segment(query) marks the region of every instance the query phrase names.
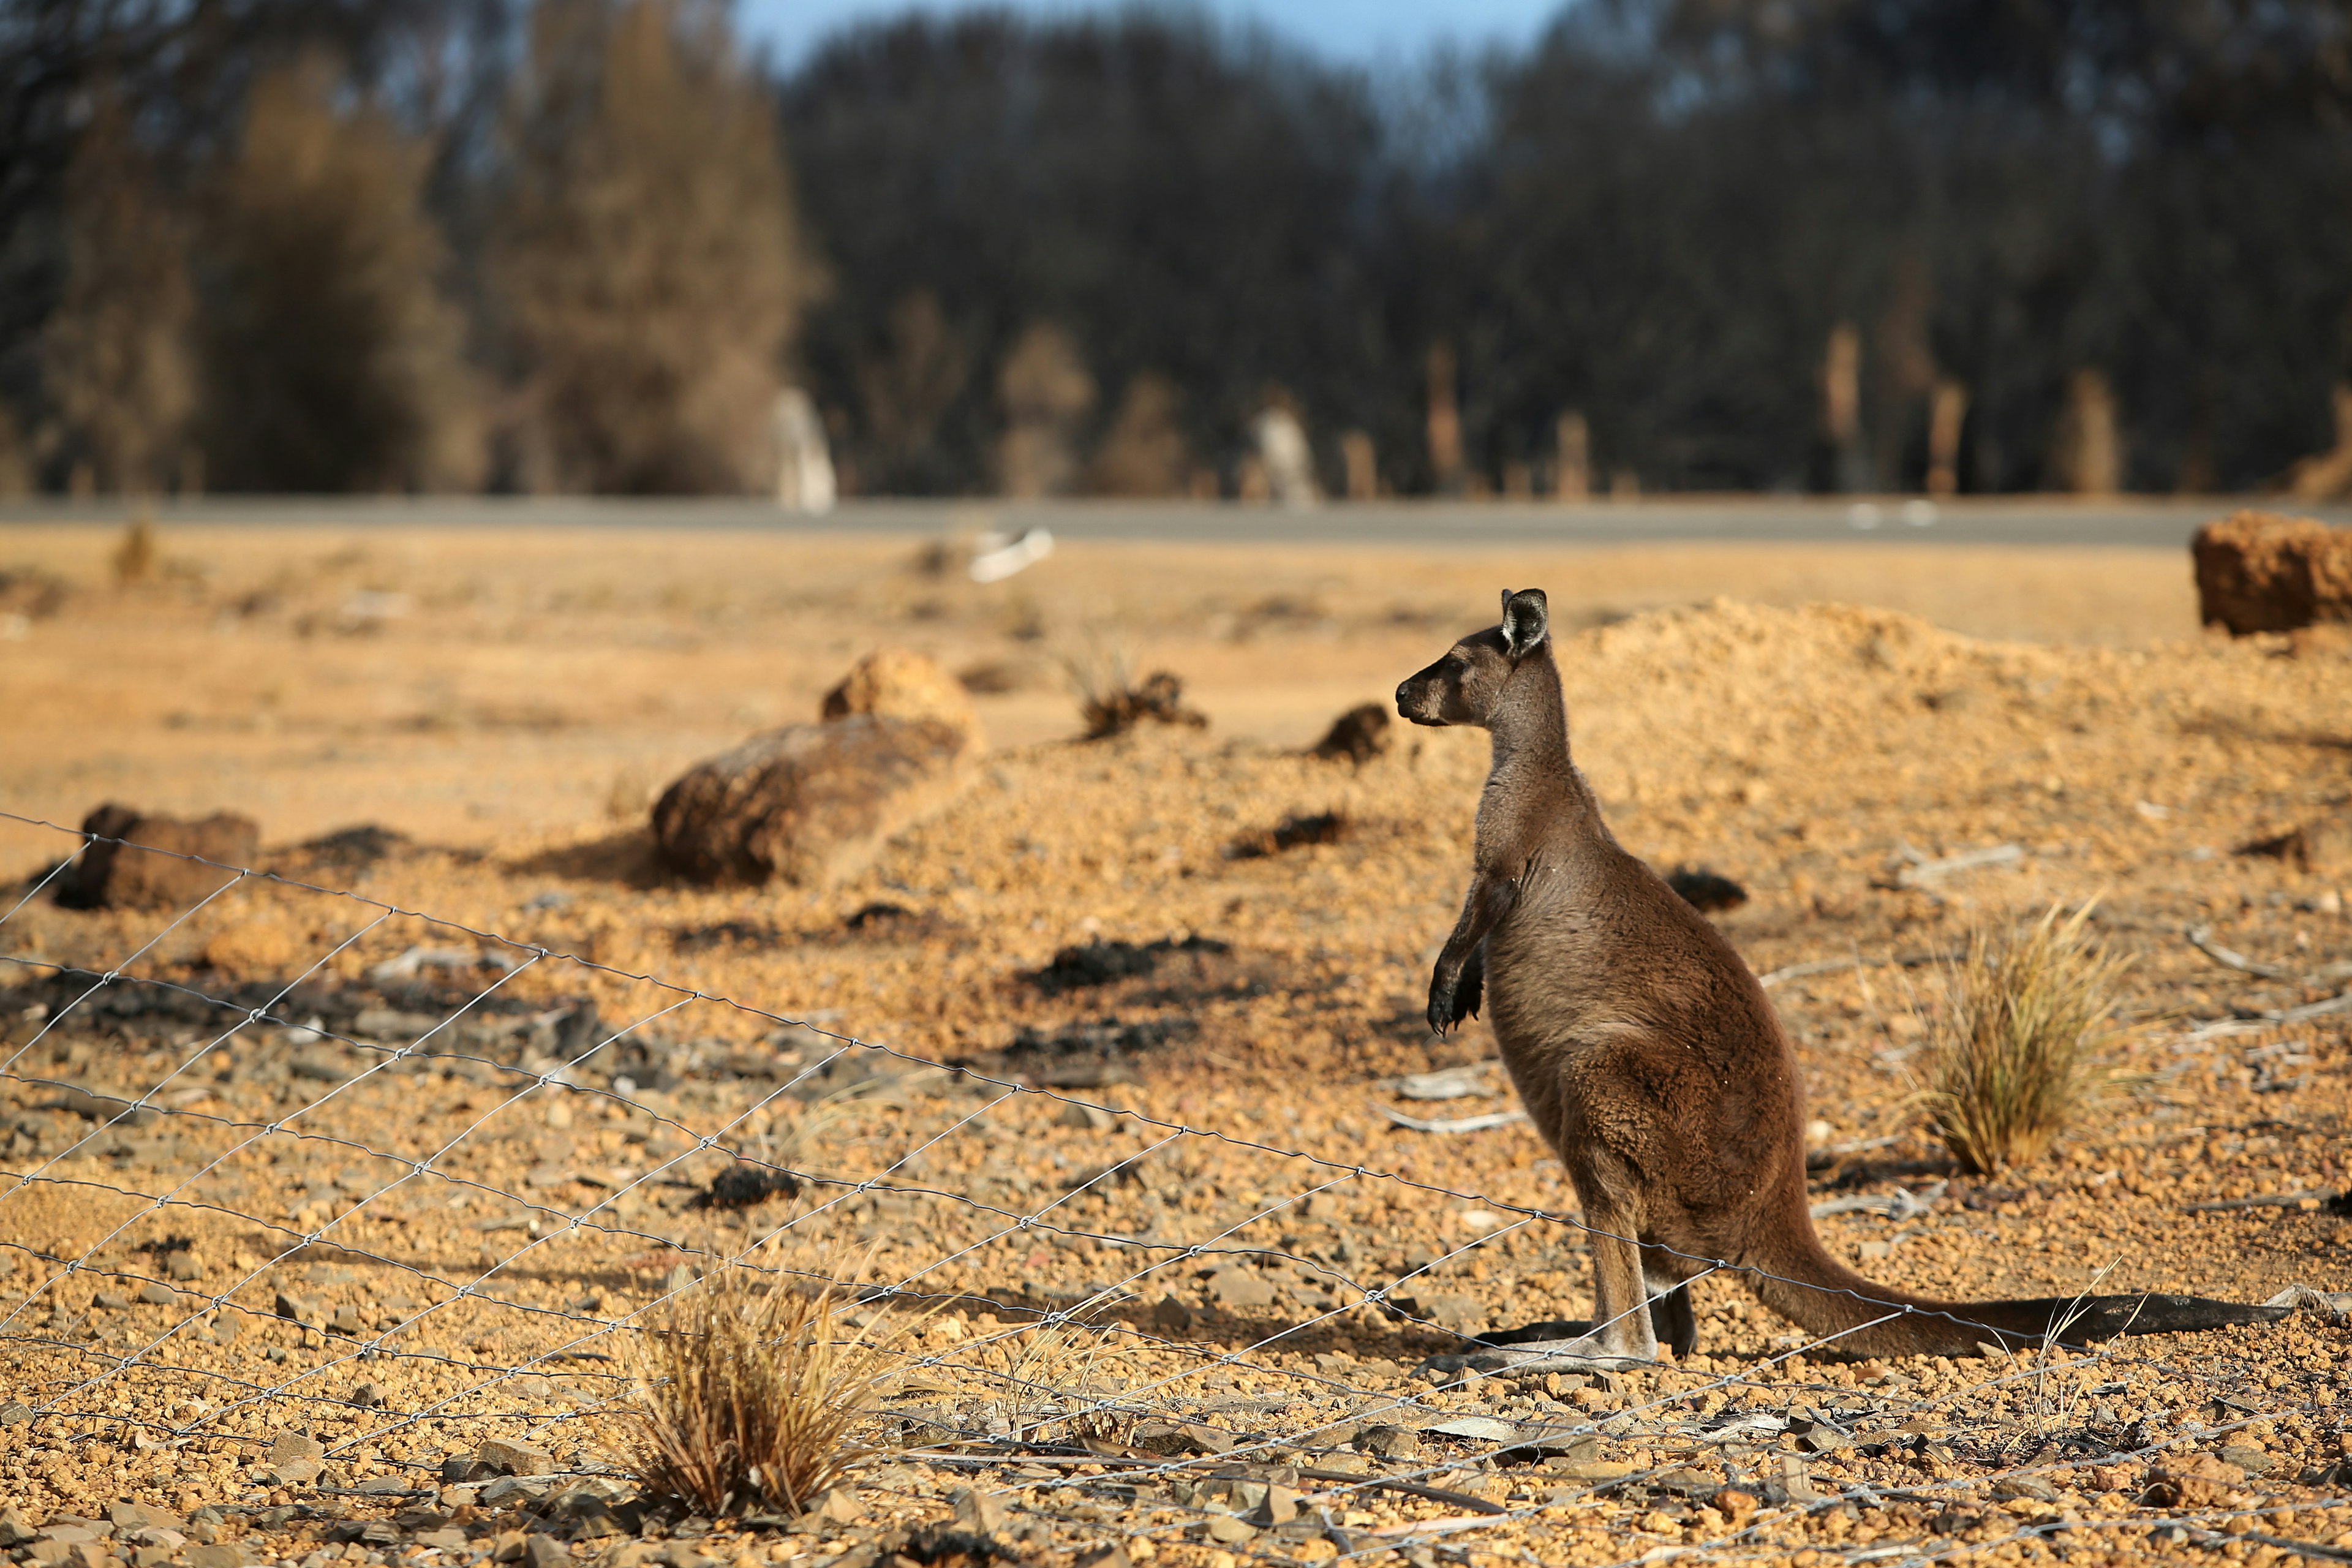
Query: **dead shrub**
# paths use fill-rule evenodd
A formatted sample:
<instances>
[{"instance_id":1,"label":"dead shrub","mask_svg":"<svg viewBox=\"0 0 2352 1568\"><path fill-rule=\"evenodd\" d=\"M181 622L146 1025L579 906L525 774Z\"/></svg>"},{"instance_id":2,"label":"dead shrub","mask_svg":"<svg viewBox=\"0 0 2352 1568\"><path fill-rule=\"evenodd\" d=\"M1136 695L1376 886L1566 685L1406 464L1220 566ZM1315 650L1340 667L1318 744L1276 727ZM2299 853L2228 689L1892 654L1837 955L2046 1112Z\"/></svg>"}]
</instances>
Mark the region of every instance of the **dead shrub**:
<instances>
[{"instance_id":1,"label":"dead shrub","mask_svg":"<svg viewBox=\"0 0 2352 1568\"><path fill-rule=\"evenodd\" d=\"M1227 847L1228 859L1266 858L1299 846L1336 844L1347 837L1350 825L1345 814L1335 810L1318 813L1288 815L1271 829L1258 830L1241 836Z\"/></svg>"},{"instance_id":2,"label":"dead shrub","mask_svg":"<svg viewBox=\"0 0 2352 1568\"><path fill-rule=\"evenodd\" d=\"M1209 722L1204 715L1182 705L1182 679L1166 670L1156 671L1130 682L1124 653L1115 648L1094 657L1072 657L1063 661L1076 690L1088 740L1118 736L1147 721L1202 729Z\"/></svg>"},{"instance_id":3,"label":"dead shrub","mask_svg":"<svg viewBox=\"0 0 2352 1568\"><path fill-rule=\"evenodd\" d=\"M796 1513L805 1509L868 1451L852 1436L871 1407L883 1365L883 1347L837 1326L832 1288L809 1293L790 1283L756 1282L740 1266L729 1268L672 1302L663 1321L646 1331L633 1359L636 1391L622 1418L621 1447L634 1475L650 1492L679 1500L709 1517L763 1505Z\"/></svg>"},{"instance_id":4,"label":"dead shrub","mask_svg":"<svg viewBox=\"0 0 2352 1568\"><path fill-rule=\"evenodd\" d=\"M2093 904L2087 901L2068 917L2055 905L2033 926L2002 938L1977 932L1965 958L1945 973L1946 1008L1931 1028L1929 1079L1923 1096L1936 1131L1968 1173L1991 1173L2034 1159L2112 1080L2103 1055L2113 1032L2119 977L2130 960L2105 952L2084 930Z\"/></svg>"}]
</instances>

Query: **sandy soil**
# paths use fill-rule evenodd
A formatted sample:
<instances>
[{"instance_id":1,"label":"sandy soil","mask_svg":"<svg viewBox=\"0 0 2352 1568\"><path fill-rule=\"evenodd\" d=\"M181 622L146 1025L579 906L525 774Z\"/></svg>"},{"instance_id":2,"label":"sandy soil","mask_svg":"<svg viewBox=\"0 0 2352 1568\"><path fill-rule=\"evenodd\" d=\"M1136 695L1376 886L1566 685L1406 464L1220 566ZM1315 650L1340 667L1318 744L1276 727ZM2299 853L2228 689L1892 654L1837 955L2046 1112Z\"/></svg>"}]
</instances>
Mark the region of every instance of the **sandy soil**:
<instances>
[{"instance_id":1,"label":"sandy soil","mask_svg":"<svg viewBox=\"0 0 2352 1568\"><path fill-rule=\"evenodd\" d=\"M0 1484L31 1526L135 1500L260 1561L466 1561L541 1531L606 1563L953 1557L905 1530L963 1508L1017 1555L1060 1564L1113 1540L1136 1562L1327 1561L1342 1552L1597 1564L1690 1547L1724 1559L2280 1557L2294 1542L2352 1544L2347 1327L2322 1315L2074 1356L1883 1364L1838 1359L1718 1281L1702 1283L1697 1359L1607 1377L1432 1379L1419 1369L1467 1330L1580 1312L1591 1300L1570 1192L1524 1122L1449 1135L1390 1123L1508 1109L1491 1068L1455 1100L1403 1099L1400 1076L1491 1056L1483 1026L1440 1045L1417 1023L1426 963L1454 912L1484 757L1478 736L1416 731L1361 768L1297 755L1339 709L1382 695L1517 585L1550 590L1578 752L1623 841L1657 864L1713 867L1751 895L1719 922L1759 973L1853 961L1775 979L1827 1149L1817 1197L1922 1194L1925 1213L1824 1218L1830 1246L1892 1283L1958 1298L2166 1288L2259 1301L2293 1284L2352 1289L2347 1012L2289 1013L2341 989L2352 867L2237 853L2242 845L2340 817L2352 789L2352 663L2198 634L2184 560L2128 552L1669 549L1474 554L1084 547L988 591L886 545L713 537L217 531L168 538L155 581L112 584L102 535L12 531L5 557L66 584L0 644L0 802L20 816L69 824L100 800L257 816L281 881L247 880L184 920L8 901L5 1167L35 1179L0 1194L7 1345L0 1351ZM902 1449L791 1534L615 1517L597 1412L620 1391L632 1314L781 1226L761 1267L864 1273L947 1301L906 1332L877 1436ZM804 716L853 657L883 641L926 648L976 680L994 750L970 793L847 885L823 890L693 890L653 874L641 820L649 791L749 730ZM2045 1159L1990 1182L1962 1180L1921 1125L1914 1075L1940 956L1975 930L2097 895L2104 939L2132 953L2122 1087ZM1080 745L1062 668L1124 653L1134 668L1175 668L1212 724ZM492 1436L529 1443L563 1478L503 1485L438 1468ZM801 1173L801 1191L740 1210L707 1202L740 1154ZM1338 841L1237 858L1281 820L1326 812L1347 824ZM71 839L11 823L0 868L37 875ZM1910 862L2005 844L2014 862L1905 884ZM165 982L73 1003L68 965ZM1300 1523L1249 1522L1268 1485L1309 1494ZM137 1098L165 1113L137 1126L60 1087ZM1298 1474L1320 1468L1434 1486L1435 1500ZM2225 966L2182 938L2191 925L2267 973ZM405 841L302 847L360 822ZM1525 1465L1497 1432L1562 1432Z\"/></svg>"}]
</instances>

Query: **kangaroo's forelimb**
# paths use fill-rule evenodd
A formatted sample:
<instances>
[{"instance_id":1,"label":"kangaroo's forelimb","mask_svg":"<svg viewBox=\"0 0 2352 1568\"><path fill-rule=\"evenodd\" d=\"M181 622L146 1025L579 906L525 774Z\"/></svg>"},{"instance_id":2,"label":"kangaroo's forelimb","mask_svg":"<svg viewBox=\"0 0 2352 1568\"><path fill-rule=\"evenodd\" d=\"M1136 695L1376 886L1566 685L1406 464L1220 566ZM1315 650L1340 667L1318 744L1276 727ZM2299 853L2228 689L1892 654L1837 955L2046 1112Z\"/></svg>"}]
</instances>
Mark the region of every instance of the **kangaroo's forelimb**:
<instances>
[{"instance_id":1,"label":"kangaroo's forelimb","mask_svg":"<svg viewBox=\"0 0 2352 1568\"><path fill-rule=\"evenodd\" d=\"M1442 1037L1465 1020L1476 1016L1483 998L1486 936L1516 901L1517 885L1482 868L1475 870L1458 921L1433 965L1426 1016L1432 1031Z\"/></svg>"}]
</instances>

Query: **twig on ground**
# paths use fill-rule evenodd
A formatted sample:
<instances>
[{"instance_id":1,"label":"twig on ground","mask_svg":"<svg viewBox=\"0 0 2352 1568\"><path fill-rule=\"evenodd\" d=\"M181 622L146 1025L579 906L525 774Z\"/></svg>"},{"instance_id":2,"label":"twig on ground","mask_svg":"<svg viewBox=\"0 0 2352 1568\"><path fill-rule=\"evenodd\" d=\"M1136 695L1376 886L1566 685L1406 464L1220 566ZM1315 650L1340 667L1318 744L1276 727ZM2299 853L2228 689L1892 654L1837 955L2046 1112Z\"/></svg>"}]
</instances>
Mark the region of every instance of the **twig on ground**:
<instances>
[{"instance_id":1,"label":"twig on ground","mask_svg":"<svg viewBox=\"0 0 2352 1568\"><path fill-rule=\"evenodd\" d=\"M1442 1134L1461 1134L1486 1131L1525 1120L1527 1114L1522 1109L1455 1119L1425 1119L1413 1117L1387 1106L1373 1102L1374 1108L1397 1126L1415 1131Z\"/></svg>"},{"instance_id":2,"label":"twig on ground","mask_svg":"<svg viewBox=\"0 0 2352 1568\"><path fill-rule=\"evenodd\" d=\"M2206 926L2189 927L2184 934L2188 942L2209 958L2224 966L2262 978L2284 979L2291 977L2289 971L2276 966L2259 963L2232 950L2212 942L2210 939L2210 928Z\"/></svg>"},{"instance_id":3,"label":"twig on ground","mask_svg":"<svg viewBox=\"0 0 2352 1568\"><path fill-rule=\"evenodd\" d=\"M2014 866L2022 859L2024 852L2021 845L2007 843L1932 859L1907 844L1899 847L1895 855L1905 863L1895 876L1895 885L1902 888L1916 889L1957 873L2003 866Z\"/></svg>"},{"instance_id":4,"label":"twig on ground","mask_svg":"<svg viewBox=\"0 0 2352 1568\"><path fill-rule=\"evenodd\" d=\"M2197 1213L2243 1210L2263 1207L2290 1207L2309 1201L2324 1203L2336 1195L2328 1190L2319 1189L2183 1205L2183 1212Z\"/></svg>"}]
</instances>

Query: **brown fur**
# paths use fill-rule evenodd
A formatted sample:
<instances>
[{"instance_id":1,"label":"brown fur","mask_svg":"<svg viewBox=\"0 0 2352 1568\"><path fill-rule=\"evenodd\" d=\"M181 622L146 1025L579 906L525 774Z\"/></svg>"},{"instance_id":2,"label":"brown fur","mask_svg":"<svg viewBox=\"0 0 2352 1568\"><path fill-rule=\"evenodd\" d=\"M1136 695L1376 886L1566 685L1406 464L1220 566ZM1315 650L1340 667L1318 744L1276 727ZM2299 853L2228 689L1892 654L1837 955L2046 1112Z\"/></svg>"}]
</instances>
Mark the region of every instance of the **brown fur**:
<instances>
[{"instance_id":1,"label":"brown fur","mask_svg":"<svg viewBox=\"0 0 2352 1568\"><path fill-rule=\"evenodd\" d=\"M2267 1320L2283 1310L2174 1296L1942 1303L1871 1282L1830 1257L1813 1231L1806 1195L1801 1082L1788 1039L1758 980L1722 936L1609 833L1594 795L1570 760L1562 695L1541 591L1504 592L1504 623L1470 637L1397 689L1400 715L1422 725L1479 725L1493 733L1493 763L1477 813L1474 872L1461 917L1433 968L1428 1021L1441 1035L1486 1005L1511 1077L1536 1125L1564 1162L1591 1230L1596 1316L1590 1337L1559 1348L1615 1357L1655 1358L1660 1332L1683 1354L1696 1336L1685 1283L1716 1264L1736 1271L1770 1308L1852 1354L1975 1353L1980 1342L2035 1343L2058 1330L2068 1342Z\"/></svg>"}]
</instances>

